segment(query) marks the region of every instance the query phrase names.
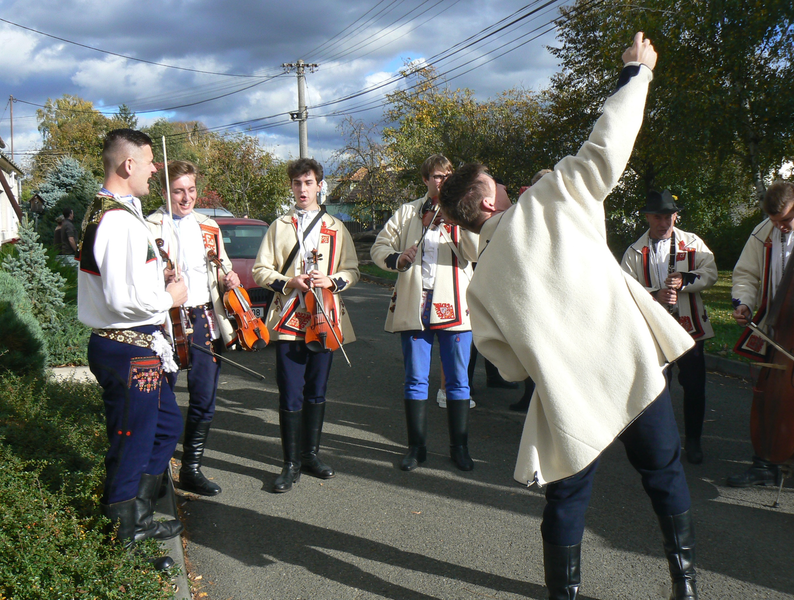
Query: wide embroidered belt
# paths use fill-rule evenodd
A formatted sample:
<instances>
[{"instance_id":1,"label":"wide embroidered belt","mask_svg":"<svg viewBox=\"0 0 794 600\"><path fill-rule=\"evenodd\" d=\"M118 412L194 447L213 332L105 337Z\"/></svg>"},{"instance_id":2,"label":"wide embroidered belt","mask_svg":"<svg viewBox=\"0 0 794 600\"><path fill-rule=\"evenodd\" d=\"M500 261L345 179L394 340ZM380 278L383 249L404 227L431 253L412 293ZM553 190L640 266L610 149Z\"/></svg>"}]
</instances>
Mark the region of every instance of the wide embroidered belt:
<instances>
[{"instance_id":1,"label":"wide embroidered belt","mask_svg":"<svg viewBox=\"0 0 794 600\"><path fill-rule=\"evenodd\" d=\"M99 336L115 341L139 347L153 349L154 339L153 335L127 329L93 329L93 333Z\"/></svg>"},{"instance_id":2,"label":"wide embroidered belt","mask_svg":"<svg viewBox=\"0 0 794 600\"><path fill-rule=\"evenodd\" d=\"M118 342L149 349L159 356L162 362L164 371L171 373L178 372L179 368L173 357L173 347L165 338L161 332L157 331L153 334L148 334L128 329L92 329L93 333L101 337L105 338Z\"/></svg>"}]
</instances>

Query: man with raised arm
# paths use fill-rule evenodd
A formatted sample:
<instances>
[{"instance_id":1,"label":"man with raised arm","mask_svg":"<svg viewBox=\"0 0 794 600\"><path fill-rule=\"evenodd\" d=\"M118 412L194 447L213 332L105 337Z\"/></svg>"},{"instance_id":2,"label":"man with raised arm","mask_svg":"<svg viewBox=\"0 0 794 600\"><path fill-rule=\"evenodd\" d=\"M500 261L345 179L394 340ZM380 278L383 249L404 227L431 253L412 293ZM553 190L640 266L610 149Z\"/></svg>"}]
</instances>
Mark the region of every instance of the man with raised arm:
<instances>
[{"instance_id":1,"label":"man with raised arm","mask_svg":"<svg viewBox=\"0 0 794 600\"><path fill-rule=\"evenodd\" d=\"M524 426L515 476L521 483L547 485L542 526L546 586L551 600L577 598L580 581L579 566L586 511L600 454L618 437L623 443L632 466L639 472L661 526L675 600L695 600L694 539L689 492L680 460L681 447L664 372L666 366L694 345L691 338L636 280L624 273L606 245L604 200L624 172L642 121L647 92L657 55L640 31L623 55L624 69L589 138L576 156L567 156L513 205L481 164L461 166L444 184L439 201L448 219L480 234L480 258L468 291L474 341L479 351L496 365L507 380L520 381L529 376L537 383Z\"/></svg>"},{"instance_id":2,"label":"man with raised arm","mask_svg":"<svg viewBox=\"0 0 794 600\"><path fill-rule=\"evenodd\" d=\"M149 193L148 179L154 174L152 141L145 133L130 129L116 129L106 135L102 156L105 173L104 185L89 208L84 219L78 279L78 314L80 321L93 329L88 348L89 367L103 389L109 447L105 458L106 476L101 504L103 514L118 525L117 538L130 545L145 538L168 539L181 532L181 521L153 522L153 514L162 476L169 464L182 429L182 420L173 390L174 379L165 376L177 370L170 344L163 335L163 326L170 308L182 305L188 296L184 281L165 282L164 269L155 241L143 218L139 197ZM168 556L155 561L156 568L166 569L174 564Z\"/></svg>"}]
</instances>

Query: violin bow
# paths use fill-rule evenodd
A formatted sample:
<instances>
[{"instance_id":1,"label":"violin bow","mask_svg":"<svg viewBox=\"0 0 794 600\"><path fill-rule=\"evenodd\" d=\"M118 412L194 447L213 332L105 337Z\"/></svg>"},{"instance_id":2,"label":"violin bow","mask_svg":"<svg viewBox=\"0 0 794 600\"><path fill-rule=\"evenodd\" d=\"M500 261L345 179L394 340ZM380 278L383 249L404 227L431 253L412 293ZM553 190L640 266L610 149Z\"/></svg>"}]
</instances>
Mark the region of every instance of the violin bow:
<instances>
[{"instance_id":1,"label":"violin bow","mask_svg":"<svg viewBox=\"0 0 794 600\"><path fill-rule=\"evenodd\" d=\"M787 351L776 342L761 329L750 319L747 326L774 348L791 360L794 361L794 355ZM734 308L738 308L742 303L737 299L733 299L732 302Z\"/></svg>"},{"instance_id":2,"label":"violin bow","mask_svg":"<svg viewBox=\"0 0 794 600\"><path fill-rule=\"evenodd\" d=\"M749 320L748 325L752 330L769 344L788 358L794 362L794 355L787 351L772 339L761 329L757 325Z\"/></svg>"},{"instance_id":3,"label":"violin bow","mask_svg":"<svg viewBox=\"0 0 794 600\"><path fill-rule=\"evenodd\" d=\"M191 346L199 350L220 360L228 363L232 366L255 377L260 380L265 380L266 377L222 355L218 354L213 351L199 345L191 341Z\"/></svg>"},{"instance_id":4,"label":"violin bow","mask_svg":"<svg viewBox=\"0 0 794 600\"><path fill-rule=\"evenodd\" d=\"M437 205L436 209L430 222L430 225L424 229L418 241L413 245L418 247L423 241L426 235L436 218L440 210L440 205ZM398 271L403 272L407 271L415 260L415 258L408 266L403 269L397 268Z\"/></svg>"},{"instance_id":5,"label":"violin bow","mask_svg":"<svg viewBox=\"0 0 794 600\"><path fill-rule=\"evenodd\" d=\"M435 211L429 225L424 230L418 241L413 245L419 246L425 238L427 231L429 231L437 216L440 211L440 204L437 204Z\"/></svg>"},{"instance_id":6,"label":"violin bow","mask_svg":"<svg viewBox=\"0 0 794 600\"><path fill-rule=\"evenodd\" d=\"M162 142L164 162L165 181L166 189L166 204L168 208L168 212L171 222L171 229L175 237L178 236L176 229L174 226L173 211L170 196L170 182L169 178L167 153L165 136L162 136ZM173 260L176 281L179 281L179 275L178 256L175 261Z\"/></svg>"}]
</instances>

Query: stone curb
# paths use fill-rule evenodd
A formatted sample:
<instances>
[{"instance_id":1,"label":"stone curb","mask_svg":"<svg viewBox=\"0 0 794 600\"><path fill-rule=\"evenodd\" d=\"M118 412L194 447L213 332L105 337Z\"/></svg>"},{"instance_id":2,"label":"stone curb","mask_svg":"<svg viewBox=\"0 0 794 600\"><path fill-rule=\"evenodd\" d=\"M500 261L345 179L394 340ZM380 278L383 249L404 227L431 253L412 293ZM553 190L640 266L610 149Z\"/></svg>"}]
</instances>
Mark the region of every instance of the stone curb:
<instances>
[{"instance_id":1,"label":"stone curb","mask_svg":"<svg viewBox=\"0 0 794 600\"><path fill-rule=\"evenodd\" d=\"M751 371L751 365L748 363L729 359L716 355L705 353L706 370L716 372L746 380L753 380L758 375Z\"/></svg>"}]
</instances>

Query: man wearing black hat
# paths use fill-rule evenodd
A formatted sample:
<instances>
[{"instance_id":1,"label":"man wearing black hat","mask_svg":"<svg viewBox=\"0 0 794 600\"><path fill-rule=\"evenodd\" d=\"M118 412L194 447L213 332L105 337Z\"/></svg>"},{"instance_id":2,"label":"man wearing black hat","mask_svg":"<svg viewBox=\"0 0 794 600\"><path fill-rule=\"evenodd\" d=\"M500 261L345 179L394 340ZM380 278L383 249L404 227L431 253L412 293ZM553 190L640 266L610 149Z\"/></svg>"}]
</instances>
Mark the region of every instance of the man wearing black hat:
<instances>
[{"instance_id":1,"label":"man wearing black hat","mask_svg":"<svg viewBox=\"0 0 794 600\"><path fill-rule=\"evenodd\" d=\"M672 314L696 342L695 347L675 362L679 368L678 379L684 390L685 450L688 462L698 464L704 460L700 441L705 413L705 391L706 375L704 349L704 341L714 336L700 293L715 284L718 274L713 254L697 235L679 230L675 226L680 209L676 204L677 197L668 190L660 192L654 190L649 193L646 204L640 211L645 214L650 229L626 250L621 264L624 270L643 285L650 294ZM672 369L668 368L668 378L672 377Z\"/></svg>"}]
</instances>

